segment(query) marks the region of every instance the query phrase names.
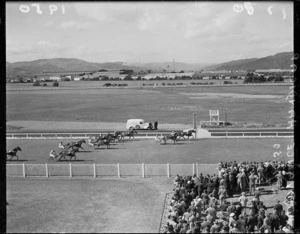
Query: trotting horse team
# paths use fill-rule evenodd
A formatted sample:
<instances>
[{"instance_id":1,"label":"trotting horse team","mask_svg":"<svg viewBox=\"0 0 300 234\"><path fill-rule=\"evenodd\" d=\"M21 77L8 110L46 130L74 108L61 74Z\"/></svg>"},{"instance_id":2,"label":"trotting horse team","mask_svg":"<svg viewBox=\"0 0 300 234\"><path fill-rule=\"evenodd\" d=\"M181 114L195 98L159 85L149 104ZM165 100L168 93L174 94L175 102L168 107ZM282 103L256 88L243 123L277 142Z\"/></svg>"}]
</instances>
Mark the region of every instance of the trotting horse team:
<instances>
[{"instance_id":1,"label":"trotting horse team","mask_svg":"<svg viewBox=\"0 0 300 234\"><path fill-rule=\"evenodd\" d=\"M120 141L125 140L125 137L129 137L129 141L132 137L134 140L134 134L137 134L137 130L133 129L131 131L127 132L116 131L113 134L109 133L105 135L100 135L96 137L89 137L87 143L85 139L82 139L76 142L72 142L65 145L61 142L59 144L59 148L63 150L57 154L53 148L50 152L49 156L49 160L54 161L56 160L59 161L62 159L66 160L66 157L69 157L69 162L74 158L75 161L76 157L76 152L79 152L79 149L83 149L81 144L85 143L92 147L98 147L98 148L102 145L106 145L107 148L109 148L109 145L116 140ZM188 131L184 131L182 132L178 131L176 132L172 131L171 134L165 136L159 137L156 135L155 141L159 142L161 145L162 143L166 144L167 140L171 140L175 143L181 138L187 137L188 140L193 133L197 132L193 129L189 129ZM20 147L18 146L13 149L8 151L7 150L6 159L11 161L15 156L18 161L19 159L17 153L18 151L22 151Z\"/></svg>"}]
</instances>

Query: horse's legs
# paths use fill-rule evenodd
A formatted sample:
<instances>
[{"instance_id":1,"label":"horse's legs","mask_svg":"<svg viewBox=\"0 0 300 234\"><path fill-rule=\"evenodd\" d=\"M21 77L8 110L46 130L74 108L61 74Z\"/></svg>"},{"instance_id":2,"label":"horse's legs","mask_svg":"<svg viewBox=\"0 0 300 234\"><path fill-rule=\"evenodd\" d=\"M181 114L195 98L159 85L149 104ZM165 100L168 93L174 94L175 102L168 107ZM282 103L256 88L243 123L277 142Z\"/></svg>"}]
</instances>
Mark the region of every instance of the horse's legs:
<instances>
[{"instance_id":1,"label":"horse's legs","mask_svg":"<svg viewBox=\"0 0 300 234\"><path fill-rule=\"evenodd\" d=\"M16 154L17 160L18 161L19 160L18 156Z\"/></svg>"}]
</instances>

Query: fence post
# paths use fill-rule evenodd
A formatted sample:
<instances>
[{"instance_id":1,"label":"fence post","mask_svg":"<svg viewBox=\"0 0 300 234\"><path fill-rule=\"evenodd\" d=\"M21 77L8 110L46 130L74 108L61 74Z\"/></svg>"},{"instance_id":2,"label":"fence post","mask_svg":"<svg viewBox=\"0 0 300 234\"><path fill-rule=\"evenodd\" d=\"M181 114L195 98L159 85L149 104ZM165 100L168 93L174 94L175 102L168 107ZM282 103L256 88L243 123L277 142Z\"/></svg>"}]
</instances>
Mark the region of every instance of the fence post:
<instances>
[{"instance_id":1,"label":"fence post","mask_svg":"<svg viewBox=\"0 0 300 234\"><path fill-rule=\"evenodd\" d=\"M120 164L118 162L117 166L118 170L118 177L119 179L121 175L120 172Z\"/></svg>"},{"instance_id":2,"label":"fence post","mask_svg":"<svg viewBox=\"0 0 300 234\"><path fill-rule=\"evenodd\" d=\"M46 162L46 177L48 178L49 177L48 170L48 164Z\"/></svg>"},{"instance_id":3,"label":"fence post","mask_svg":"<svg viewBox=\"0 0 300 234\"><path fill-rule=\"evenodd\" d=\"M145 170L144 163L142 163L142 177L145 178Z\"/></svg>"},{"instance_id":4,"label":"fence post","mask_svg":"<svg viewBox=\"0 0 300 234\"><path fill-rule=\"evenodd\" d=\"M196 174L195 173L195 163L193 163L193 171L192 175Z\"/></svg>"},{"instance_id":5,"label":"fence post","mask_svg":"<svg viewBox=\"0 0 300 234\"><path fill-rule=\"evenodd\" d=\"M96 174L96 164L94 162L93 166L94 170L94 177L95 179L97 175Z\"/></svg>"},{"instance_id":6,"label":"fence post","mask_svg":"<svg viewBox=\"0 0 300 234\"><path fill-rule=\"evenodd\" d=\"M25 163L23 163L23 175L24 179L26 176L25 167Z\"/></svg>"},{"instance_id":7,"label":"fence post","mask_svg":"<svg viewBox=\"0 0 300 234\"><path fill-rule=\"evenodd\" d=\"M171 164L167 163L167 175L169 179L170 177L170 165Z\"/></svg>"},{"instance_id":8,"label":"fence post","mask_svg":"<svg viewBox=\"0 0 300 234\"><path fill-rule=\"evenodd\" d=\"M199 174L198 163L196 161L196 175L198 178Z\"/></svg>"},{"instance_id":9,"label":"fence post","mask_svg":"<svg viewBox=\"0 0 300 234\"><path fill-rule=\"evenodd\" d=\"M70 162L70 178L72 178L72 164Z\"/></svg>"}]
</instances>

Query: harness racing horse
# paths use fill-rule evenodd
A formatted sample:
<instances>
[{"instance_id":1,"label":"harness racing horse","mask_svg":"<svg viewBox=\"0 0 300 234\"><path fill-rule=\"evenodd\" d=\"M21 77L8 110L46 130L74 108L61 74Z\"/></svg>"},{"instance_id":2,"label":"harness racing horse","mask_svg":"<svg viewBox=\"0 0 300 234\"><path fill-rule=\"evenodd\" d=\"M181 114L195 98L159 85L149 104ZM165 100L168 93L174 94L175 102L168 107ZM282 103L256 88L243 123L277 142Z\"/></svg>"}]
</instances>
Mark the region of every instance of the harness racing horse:
<instances>
[{"instance_id":1,"label":"harness racing horse","mask_svg":"<svg viewBox=\"0 0 300 234\"><path fill-rule=\"evenodd\" d=\"M22 151L20 147L18 146L13 149L14 150L7 151L6 157L7 161L9 159L10 160L12 160L13 156L14 157L18 158L16 159L19 160L17 154L18 151ZM10 159L9 158L10 155Z\"/></svg>"},{"instance_id":2,"label":"harness racing horse","mask_svg":"<svg viewBox=\"0 0 300 234\"><path fill-rule=\"evenodd\" d=\"M78 142L74 142L70 143L68 147L66 148L69 149L71 148L74 149L74 147L78 148L78 152L80 147L82 149L84 150L81 145L84 143L85 143L87 142L83 139L79 140Z\"/></svg>"},{"instance_id":3,"label":"harness racing horse","mask_svg":"<svg viewBox=\"0 0 300 234\"><path fill-rule=\"evenodd\" d=\"M187 136L187 139L185 140L189 140L189 137L192 137L190 136L194 137L193 134L194 133L196 133L196 130L194 129L189 129L189 130L181 132L180 133L178 136L180 137L178 139L182 138L186 138L184 137Z\"/></svg>"},{"instance_id":4,"label":"harness racing horse","mask_svg":"<svg viewBox=\"0 0 300 234\"><path fill-rule=\"evenodd\" d=\"M171 141L172 139L174 143L172 144L175 144L178 139L177 140L178 136L178 132L175 132L175 133L165 136L164 135L161 139L161 143L163 141L165 145L166 143L166 141L170 139Z\"/></svg>"},{"instance_id":5,"label":"harness racing horse","mask_svg":"<svg viewBox=\"0 0 300 234\"><path fill-rule=\"evenodd\" d=\"M114 132L113 136L114 140L117 139L118 139L118 141L122 140L123 139L124 141L124 138L121 131L118 131Z\"/></svg>"},{"instance_id":6,"label":"harness racing horse","mask_svg":"<svg viewBox=\"0 0 300 234\"><path fill-rule=\"evenodd\" d=\"M134 129L132 129L132 130L128 132L124 132L122 133L122 137L120 138L124 139L126 139L124 138L128 136L130 141L131 137L134 139L134 134L137 134L137 131Z\"/></svg>"},{"instance_id":7,"label":"harness racing horse","mask_svg":"<svg viewBox=\"0 0 300 234\"><path fill-rule=\"evenodd\" d=\"M60 161L63 157L66 161L66 157L69 157L69 161L73 160L72 159L73 157L75 161L76 157L76 152L80 151L79 150L79 148L74 148L76 149L73 149L69 151L67 150L60 152L58 156L59 156L61 157L57 160Z\"/></svg>"},{"instance_id":8,"label":"harness racing horse","mask_svg":"<svg viewBox=\"0 0 300 234\"><path fill-rule=\"evenodd\" d=\"M112 143L113 139L114 138L107 137L109 138L105 138L99 139L97 140L96 138L92 139L94 138L89 138L88 141L88 145L92 146L93 147L97 146L98 148L102 145L106 145L108 149L111 141Z\"/></svg>"}]
</instances>

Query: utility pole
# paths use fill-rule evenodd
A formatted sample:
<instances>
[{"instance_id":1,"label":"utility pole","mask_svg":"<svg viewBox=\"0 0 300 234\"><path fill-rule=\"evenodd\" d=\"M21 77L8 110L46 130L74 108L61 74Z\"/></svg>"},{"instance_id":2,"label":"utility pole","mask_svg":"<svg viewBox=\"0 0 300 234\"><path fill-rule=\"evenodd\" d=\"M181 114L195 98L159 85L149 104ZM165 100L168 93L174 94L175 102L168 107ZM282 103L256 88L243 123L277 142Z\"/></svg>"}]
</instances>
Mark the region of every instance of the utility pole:
<instances>
[{"instance_id":1,"label":"utility pole","mask_svg":"<svg viewBox=\"0 0 300 234\"><path fill-rule=\"evenodd\" d=\"M227 108L225 108L225 120L226 132L227 134Z\"/></svg>"},{"instance_id":2,"label":"utility pole","mask_svg":"<svg viewBox=\"0 0 300 234\"><path fill-rule=\"evenodd\" d=\"M175 68L174 57L173 59L173 65L174 71L175 73Z\"/></svg>"}]
</instances>

